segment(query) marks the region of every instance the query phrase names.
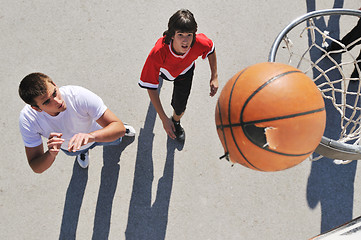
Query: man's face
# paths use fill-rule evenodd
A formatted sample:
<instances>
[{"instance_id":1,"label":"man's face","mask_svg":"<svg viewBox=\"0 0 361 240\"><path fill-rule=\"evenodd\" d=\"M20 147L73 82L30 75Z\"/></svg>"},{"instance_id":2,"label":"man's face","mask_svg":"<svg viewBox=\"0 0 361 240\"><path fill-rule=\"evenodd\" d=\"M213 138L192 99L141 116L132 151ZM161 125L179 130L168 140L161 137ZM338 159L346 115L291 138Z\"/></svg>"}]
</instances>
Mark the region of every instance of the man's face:
<instances>
[{"instance_id":1,"label":"man's face","mask_svg":"<svg viewBox=\"0 0 361 240\"><path fill-rule=\"evenodd\" d=\"M190 48L193 40L193 37L194 33L190 32L184 32L176 31L174 36L172 38L172 44L173 50L177 53L175 54L181 55L185 54Z\"/></svg>"},{"instance_id":2,"label":"man's face","mask_svg":"<svg viewBox=\"0 0 361 240\"><path fill-rule=\"evenodd\" d=\"M62 112L66 110L66 104L62 97L58 87L56 85L46 81L47 91L44 95L36 97L34 100L35 101L37 106L32 106L35 110L39 111L43 111L47 113L52 116L55 116Z\"/></svg>"}]
</instances>

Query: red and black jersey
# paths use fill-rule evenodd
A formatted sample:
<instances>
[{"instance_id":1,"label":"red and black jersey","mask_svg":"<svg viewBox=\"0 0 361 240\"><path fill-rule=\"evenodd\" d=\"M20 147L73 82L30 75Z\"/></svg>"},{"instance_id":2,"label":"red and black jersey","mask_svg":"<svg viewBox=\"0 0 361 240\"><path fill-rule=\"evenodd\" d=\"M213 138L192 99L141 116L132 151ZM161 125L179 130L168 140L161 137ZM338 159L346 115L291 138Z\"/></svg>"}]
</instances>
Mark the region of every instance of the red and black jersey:
<instances>
[{"instance_id":1,"label":"red and black jersey","mask_svg":"<svg viewBox=\"0 0 361 240\"><path fill-rule=\"evenodd\" d=\"M172 81L179 76L184 74L191 69L194 65L196 60L200 55L204 59L210 54L214 52L214 44L206 35L202 34L197 34L196 39L193 45L186 53L182 55L178 55L173 52L170 43L169 45L164 43L164 36L158 40L148 56L144 65L139 82L139 86L144 88L157 89L159 84L159 76L161 75L163 79Z\"/></svg>"}]
</instances>

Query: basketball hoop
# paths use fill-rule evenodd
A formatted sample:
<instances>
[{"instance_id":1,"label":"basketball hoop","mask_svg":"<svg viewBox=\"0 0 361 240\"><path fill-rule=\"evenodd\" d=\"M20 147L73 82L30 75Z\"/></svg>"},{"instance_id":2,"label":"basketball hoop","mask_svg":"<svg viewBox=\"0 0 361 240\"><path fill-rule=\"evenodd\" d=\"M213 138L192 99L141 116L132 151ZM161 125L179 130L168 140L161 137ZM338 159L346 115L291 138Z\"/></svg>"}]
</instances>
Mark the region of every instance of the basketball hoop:
<instances>
[{"instance_id":1,"label":"basketball hoop","mask_svg":"<svg viewBox=\"0 0 361 240\"><path fill-rule=\"evenodd\" d=\"M327 10L321 10L308 13L294 20L279 33L271 48L268 59L269 62L282 62L293 66L299 69L309 76L315 83L321 92L326 104L327 118L327 122L325 134L315 152L321 155L312 159L317 160L323 157L334 159L347 160L361 160L361 138L361 86L360 82L361 70L358 64L357 55L361 52L354 47L361 41L361 37L347 45L343 44L338 38L341 38L355 25L361 16L361 10L337 9L331 9ZM359 74L357 78L350 77L352 70L356 71ZM326 50L332 43L338 49ZM337 31L339 27L342 32L339 37ZM333 130L338 128L338 132Z\"/></svg>"}]
</instances>

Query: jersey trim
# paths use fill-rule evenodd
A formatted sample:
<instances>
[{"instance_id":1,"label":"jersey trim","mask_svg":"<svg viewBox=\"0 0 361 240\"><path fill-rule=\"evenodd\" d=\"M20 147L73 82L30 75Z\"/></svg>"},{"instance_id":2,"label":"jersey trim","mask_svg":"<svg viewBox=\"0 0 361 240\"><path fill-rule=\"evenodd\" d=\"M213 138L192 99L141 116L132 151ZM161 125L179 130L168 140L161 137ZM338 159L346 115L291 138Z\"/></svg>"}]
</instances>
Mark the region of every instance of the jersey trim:
<instances>
[{"instance_id":1,"label":"jersey trim","mask_svg":"<svg viewBox=\"0 0 361 240\"><path fill-rule=\"evenodd\" d=\"M214 53L215 49L214 43L211 50L206 56L205 59L210 55Z\"/></svg>"},{"instance_id":2,"label":"jersey trim","mask_svg":"<svg viewBox=\"0 0 361 240\"><path fill-rule=\"evenodd\" d=\"M173 80L177 78L177 77L185 74L194 66L195 62L193 61L191 65L189 66L184 70L177 76L175 77L170 74L166 69L162 68L160 68L161 75L164 80L164 77L166 77L165 81L166 80L175 81Z\"/></svg>"},{"instance_id":3,"label":"jersey trim","mask_svg":"<svg viewBox=\"0 0 361 240\"><path fill-rule=\"evenodd\" d=\"M138 84L140 87L150 89L157 89L159 85L160 84L152 84L147 82L143 82L143 81L139 79Z\"/></svg>"},{"instance_id":4,"label":"jersey trim","mask_svg":"<svg viewBox=\"0 0 361 240\"><path fill-rule=\"evenodd\" d=\"M172 47L172 40L169 45L169 50L173 56L177 58L184 59L188 54L191 49L191 46L187 51L187 52L181 55L179 55L173 52L171 45Z\"/></svg>"}]
</instances>

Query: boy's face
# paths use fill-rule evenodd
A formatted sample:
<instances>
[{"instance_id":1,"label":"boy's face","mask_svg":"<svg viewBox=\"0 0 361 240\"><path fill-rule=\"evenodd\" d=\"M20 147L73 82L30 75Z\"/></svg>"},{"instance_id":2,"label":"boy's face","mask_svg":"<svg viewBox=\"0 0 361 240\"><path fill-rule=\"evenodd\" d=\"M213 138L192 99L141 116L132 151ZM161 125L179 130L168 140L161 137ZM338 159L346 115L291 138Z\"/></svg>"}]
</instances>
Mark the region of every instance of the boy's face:
<instances>
[{"instance_id":1,"label":"boy's face","mask_svg":"<svg viewBox=\"0 0 361 240\"><path fill-rule=\"evenodd\" d=\"M58 87L54 84L49 82L46 82L47 89L47 93L41 96L36 97L34 100L35 101L37 106L32 106L32 108L39 112L43 111L47 113L52 116L55 116L62 112L66 110L66 104L62 97Z\"/></svg>"},{"instance_id":2,"label":"boy's face","mask_svg":"<svg viewBox=\"0 0 361 240\"><path fill-rule=\"evenodd\" d=\"M194 33L190 32L184 32L176 31L174 36L172 38L172 47L176 54L181 55L185 54L190 48L193 40L193 37Z\"/></svg>"}]
</instances>

